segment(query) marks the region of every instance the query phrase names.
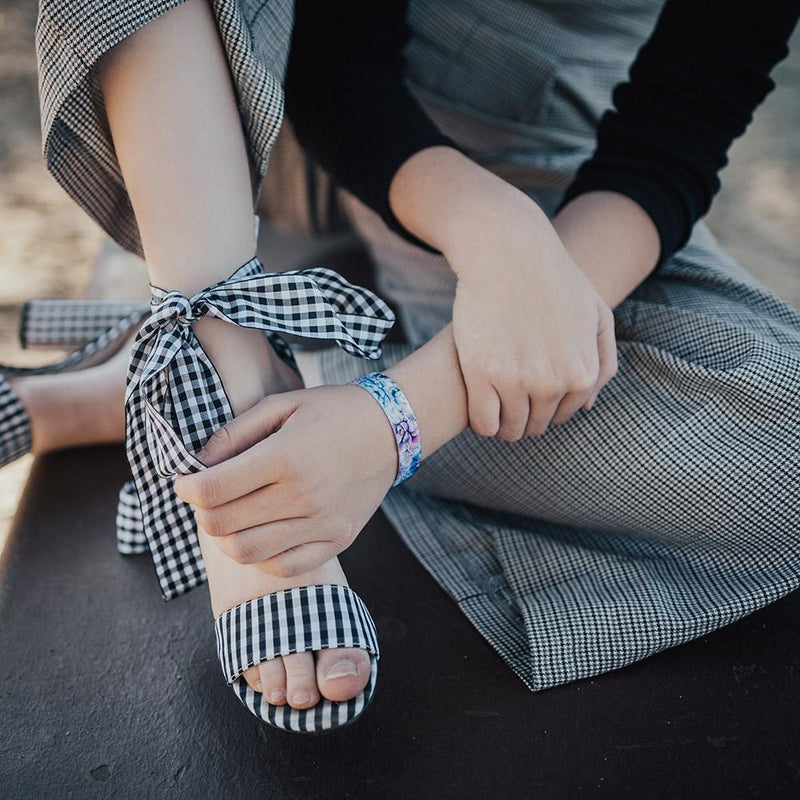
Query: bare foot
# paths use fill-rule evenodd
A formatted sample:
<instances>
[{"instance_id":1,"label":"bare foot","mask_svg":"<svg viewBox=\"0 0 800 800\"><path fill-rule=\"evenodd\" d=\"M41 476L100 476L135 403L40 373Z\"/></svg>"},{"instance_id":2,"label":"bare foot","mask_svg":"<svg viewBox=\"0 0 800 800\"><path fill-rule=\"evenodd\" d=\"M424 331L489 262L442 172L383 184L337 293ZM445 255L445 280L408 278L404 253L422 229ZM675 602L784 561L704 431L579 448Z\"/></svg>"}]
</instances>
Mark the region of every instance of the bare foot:
<instances>
[{"instance_id":1,"label":"bare foot","mask_svg":"<svg viewBox=\"0 0 800 800\"><path fill-rule=\"evenodd\" d=\"M127 366L134 335L132 334L116 352L101 363L72 371L49 375L33 375L10 379L11 383L30 419L32 436L32 451L37 454L70 447L122 442L124 438L124 397Z\"/></svg>"},{"instance_id":2,"label":"bare foot","mask_svg":"<svg viewBox=\"0 0 800 800\"><path fill-rule=\"evenodd\" d=\"M296 709L307 709L319 702L321 696L333 701L344 701L357 696L367 684L371 667L368 653L358 649L333 649L289 655L264 662L247 670L243 675L248 684L274 705L288 704ZM218 321L204 319L197 322L195 330L204 348L217 368L235 413L240 414L268 394L302 388L302 382L295 372L282 362L265 342L262 334L243 330ZM241 565L223 553L215 540L199 529L199 538L207 571L213 613L215 617L232 607L248 600L281 590L317 584L348 584L337 559L331 560L314 571L288 579L278 578L265 572L257 565Z\"/></svg>"}]
</instances>

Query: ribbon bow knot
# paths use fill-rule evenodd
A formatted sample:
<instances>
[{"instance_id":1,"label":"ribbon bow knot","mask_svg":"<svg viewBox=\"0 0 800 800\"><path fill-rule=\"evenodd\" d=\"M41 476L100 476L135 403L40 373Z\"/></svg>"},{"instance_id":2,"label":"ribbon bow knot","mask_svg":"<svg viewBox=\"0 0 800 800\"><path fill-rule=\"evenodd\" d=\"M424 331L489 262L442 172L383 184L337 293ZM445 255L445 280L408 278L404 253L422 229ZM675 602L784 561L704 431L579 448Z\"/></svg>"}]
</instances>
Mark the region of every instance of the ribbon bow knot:
<instances>
[{"instance_id":1,"label":"ribbon bow knot","mask_svg":"<svg viewBox=\"0 0 800 800\"><path fill-rule=\"evenodd\" d=\"M181 327L188 327L203 315L203 309L198 308L196 312L193 303L187 296L175 291L170 291L161 301L154 305L153 310L154 321L160 328L172 322Z\"/></svg>"},{"instance_id":2,"label":"ribbon bow knot","mask_svg":"<svg viewBox=\"0 0 800 800\"><path fill-rule=\"evenodd\" d=\"M382 341L395 320L390 308L372 292L351 284L330 269L318 268L266 274L259 259L252 259L229 278L189 298L177 291L166 292L153 286L152 313L138 333L131 358L126 395L127 449L142 512L142 517L162 590L167 599L182 593L205 578L192 512L174 493L171 478L177 474L198 471L204 467L193 455L233 414L219 375L196 339L191 324L205 315L264 332L279 356L295 367L291 351L279 334L286 333L302 337L333 340L348 353L371 359L380 357Z\"/></svg>"}]
</instances>

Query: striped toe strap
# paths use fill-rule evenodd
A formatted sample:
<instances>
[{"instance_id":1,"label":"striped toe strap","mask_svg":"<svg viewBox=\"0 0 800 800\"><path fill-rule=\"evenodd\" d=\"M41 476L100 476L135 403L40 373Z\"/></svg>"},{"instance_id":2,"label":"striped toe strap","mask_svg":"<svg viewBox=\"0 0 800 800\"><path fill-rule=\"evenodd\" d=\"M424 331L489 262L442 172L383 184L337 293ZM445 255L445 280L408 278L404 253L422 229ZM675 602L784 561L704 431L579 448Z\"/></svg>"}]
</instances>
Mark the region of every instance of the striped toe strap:
<instances>
[{"instance_id":1,"label":"striped toe strap","mask_svg":"<svg viewBox=\"0 0 800 800\"><path fill-rule=\"evenodd\" d=\"M375 624L362 600L349 587L338 585L317 585L286 590L250 600L225 612L217 618L215 626L219 659L226 679L252 713L275 727L297 732L318 732L343 726L354 720L364 709L374 693L379 651ZM371 662L371 674L365 690L351 700L339 703L323 699L314 707L304 710L269 704L261 693L255 692L241 677L245 670L263 661L296 653L339 648L355 648L367 651Z\"/></svg>"}]
</instances>

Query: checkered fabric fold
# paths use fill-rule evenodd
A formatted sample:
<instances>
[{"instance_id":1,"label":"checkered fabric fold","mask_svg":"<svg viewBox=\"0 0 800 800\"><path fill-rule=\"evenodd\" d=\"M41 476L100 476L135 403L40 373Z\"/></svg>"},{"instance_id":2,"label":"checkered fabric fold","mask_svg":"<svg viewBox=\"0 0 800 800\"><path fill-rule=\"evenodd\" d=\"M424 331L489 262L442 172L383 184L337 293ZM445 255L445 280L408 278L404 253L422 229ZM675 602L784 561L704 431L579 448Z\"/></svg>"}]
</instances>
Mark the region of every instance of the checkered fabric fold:
<instances>
[{"instance_id":1,"label":"checkered fabric fold","mask_svg":"<svg viewBox=\"0 0 800 800\"><path fill-rule=\"evenodd\" d=\"M227 681L234 689L242 702L252 713L276 727L295 732L317 732L343 726L354 720L364 709L374 693L379 655L377 636L373 620L361 599L349 587L338 585L316 585L282 591L248 601L225 612L217 618L215 627L219 660ZM366 650L370 657L371 673L365 689L353 699L343 702L334 702L323 699L314 707L304 710L269 704L262 694L253 690L241 676L246 669L263 661L290 654L340 648L356 648Z\"/></svg>"},{"instance_id":2,"label":"checkered fabric fold","mask_svg":"<svg viewBox=\"0 0 800 800\"><path fill-rule=\"evenodd\" d=\"M194 335L191 323L205 316L265 332L277 353L292 364L291 352L278 333L336 341L347 353L372 359L380 357L382 341L395 319L387 305L371 292L351 284L329 269L317 268L266 274L260 260L253 258L227 279L191 297L153 287L152 313L138 333L131 359L126 394L127 455L132 469L143 522L164 599L178 596L206 580L191 508L176 497L172 480L176 474L196 472L204 467L192 454L203 446L214 431L232 419L233 414L219 376Z\"/></svg>"},{"instance_id":3,"label":"checkered fabric fold","mask_svg":"<svg viewBox=\"0 0 800 800\"><path fill-rule=\"evenodd\" d=\"M10 463L29 451L32 443L30 421L16 394L13 390L4 376L0 373L0 466Z\"/></svg>"},{"instance_id":4,"label":"checkered fabric fold","mask_svg":"<svg viewBox=\"0 0 800 800\"><path fill-rule=\"evenodd\" d=\"M126 481L119 493L116 520L116 535L118 552L123 555L137 555L147 553L149 549L147 539L145 534L139 501L135 486L132 481Z\"/></svg>"}]
</instances>

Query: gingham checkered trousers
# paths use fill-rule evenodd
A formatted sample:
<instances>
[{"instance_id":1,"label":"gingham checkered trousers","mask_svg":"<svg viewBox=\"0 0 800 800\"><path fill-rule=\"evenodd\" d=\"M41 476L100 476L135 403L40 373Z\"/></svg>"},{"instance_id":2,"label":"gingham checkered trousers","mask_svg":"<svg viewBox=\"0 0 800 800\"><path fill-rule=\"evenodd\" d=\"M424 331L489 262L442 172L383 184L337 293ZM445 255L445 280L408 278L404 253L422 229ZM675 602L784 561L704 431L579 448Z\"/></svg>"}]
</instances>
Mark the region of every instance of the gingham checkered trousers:
<instances>
[{"instance_id":1,"label":"gingham checkered trousers","mask_svg":"<svg viewBox=\"0 0 800 800\"><path fill-rule=\"evenodd\" d=\"M278 354L294 367L294 360L280 333L334 341L348 354L373 359L380 356L382 341L395 319L389 307L370 291L350 284L330 269L313 268L282 273L265 273L262 263L255 257L227 279L191 297L153 287L152 313L137 334L129 368L126 393L126 427L127 449L143 523L164 598L168 600L202 583L206 578L191 507L175 496L172 479L176 474L197 472L204 467L194 455L217 429L233 418L233 413L218 374L198 342L191 324L202 316L212 317L247 328L263 330ZM129 495L124 488L120 506L123 523L127 519L123 511L131 505Z\"/></svg>"}]
</instances>

